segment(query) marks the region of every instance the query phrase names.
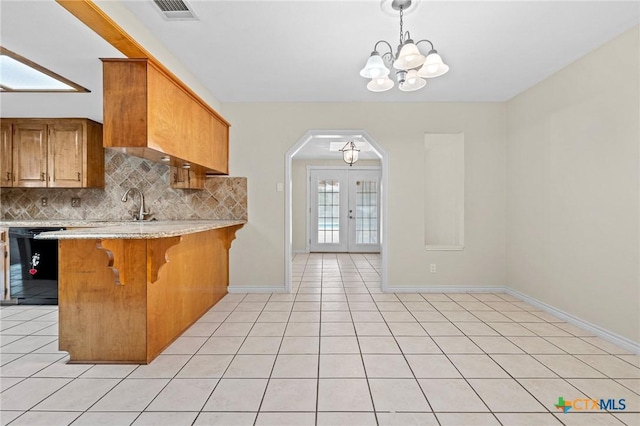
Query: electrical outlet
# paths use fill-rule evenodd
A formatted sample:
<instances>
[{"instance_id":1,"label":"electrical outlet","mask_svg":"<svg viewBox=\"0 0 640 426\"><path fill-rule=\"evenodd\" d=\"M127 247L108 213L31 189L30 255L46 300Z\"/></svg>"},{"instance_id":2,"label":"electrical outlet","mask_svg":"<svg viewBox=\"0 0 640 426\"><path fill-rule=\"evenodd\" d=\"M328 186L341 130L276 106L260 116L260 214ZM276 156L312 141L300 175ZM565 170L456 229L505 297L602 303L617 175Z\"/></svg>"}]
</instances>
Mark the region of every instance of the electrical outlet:
<instances>
[{"instance_id":1,"label":"electrical outlet","mask_svg":"<svg viewBox=\"0 0 640 426\"><path fill-rule=\"evenodd\" d=\"M78 198L74 197L75 198L71 198L71 206L74 207L80 207L81 205L81 198L77 197Z\"/></svg>"},{"instance_id":2,"label":"electrical outlet","mask_svg":"<svg viewBox=\"0 0 640 426\"><path fill-rule=\"evenodd\" d=\"M432 273L436 273L436 264L430 264L430 272Z\"/></svg>"},{"instance_id":3,"label":"electrical outlet","mask_svg":"<svg viewBox=\"0 0 640 426\"><path fill-rule=\"evenodd\" d=\"M48 203L48 198L46 197L42 197L41 200L41 206L43 207L47 207Z\"/></svg>"}]
</instances>

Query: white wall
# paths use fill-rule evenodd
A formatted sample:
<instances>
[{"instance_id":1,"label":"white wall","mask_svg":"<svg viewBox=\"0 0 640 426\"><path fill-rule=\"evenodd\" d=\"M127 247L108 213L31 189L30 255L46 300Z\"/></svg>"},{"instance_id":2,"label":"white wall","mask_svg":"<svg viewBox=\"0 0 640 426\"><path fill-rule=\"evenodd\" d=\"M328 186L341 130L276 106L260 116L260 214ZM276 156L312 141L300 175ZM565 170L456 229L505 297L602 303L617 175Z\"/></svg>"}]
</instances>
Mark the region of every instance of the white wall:
<instances>
[{"instance_id":1,"label":"white wall","mask_svg":"<svg viewBox=\"0 0 640 426\"><path fill-rule=\"evenodd\" d=\"M459 286L503 286L505 282L505 264L506 112L504 104L469 103L370 103L366 104L326 103L224 103L225 118L232 124L230 138L230 168L234 175L248 177L249 223L240 231L231 251L231 286L284 286L284 192L276 192L276 183L284 181L285 153L310 129L365 129L382 147L389 156L389 248L388 283L390 287ZM424 247L423 177L424 135L428 133L464 133L466 154L466 207L465 250L457 252L427 252ZM438 273L429 273L429 263L436 263Z\"/></svg>"},{"instance_id":2,"label":"white wall","mask_svg":"<svg viewBox=\"0 0 640 426\"><path fill-rule=\"evenodd\" d=\"M307 246L306 241L308 240L307 211L307 191L308 187L307 182L307 166L338 166L342 167L346 165L343 160L312 160L308 159L298 160L293 159L291 168L292 184L292 247L293 253L306 251ZM364 166L381 166L380 160L360 160L351 168L354 169Z\"/></svg>"},{"instance_id":3,"label":"white wall","mask_svg":"<svg viewBox=\"0 0 640 426\"><path fill-rule=\"evenodd\" d=\"M639 208L639 74L639 33L636 27L508 102L507 285L576 316L640 343Z\"/></svg>"}]
</instances>

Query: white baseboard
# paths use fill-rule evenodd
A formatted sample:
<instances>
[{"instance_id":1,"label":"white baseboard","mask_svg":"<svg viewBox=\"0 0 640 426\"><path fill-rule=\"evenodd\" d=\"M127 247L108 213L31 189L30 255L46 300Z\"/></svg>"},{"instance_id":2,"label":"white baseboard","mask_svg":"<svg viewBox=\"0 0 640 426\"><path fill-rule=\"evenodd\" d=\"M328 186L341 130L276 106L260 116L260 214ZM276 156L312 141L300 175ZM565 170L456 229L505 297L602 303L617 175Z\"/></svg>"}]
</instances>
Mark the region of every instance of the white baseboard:
<instances>
[{"instance_id":1,"label":"white baseboard","mask_svg":"<svg viewBox=\"0 0 640 426\"><path fill-rule=\"evenodd\" d=\"M286 293L286 289L285 286L228 286L227 290L230 293Z\"/></svg>"},{"instance_id":2,"label":"white baseboard","mask_svg":"<svg viewBox=\"0 0 640 426\"><path fill-rule=\"evenodd\" d=\"M582 319L545 303L518 291L507 287L505 292L549 313L573 325L574 325L625 349L636 354L640 354L640 343L619 335Z\"/></svg>"},{"instance_id":3,"label":"white baseboard","mask_svg":"<svg viewBox=\"0 0 640 426\"><path fill-rule=\"evenodd\" d=\"M640 354L640 343L619 335L582 319L550 305L511 288L507 287L429 287L425 288L409 287L391 287L386 289L385 292L401 293L495 293L504 293L509 294L522 300L569 323L589 332L622 348L636 354Z\"/></svg>"},{"instance_id":4,"label":"white baseboard","mask_svg":"<svg viewBox=\"0 0 640 426\"><path fill-rule=\"evenodd\" d=\"M304 250L294 250L292 251L293 255L300 254L308 254L311 252L307 249L302 249Z\"/></svg>"},{"instance_id":5,"label":"white baseboard","mask_svg":"<svg viewBox=\"0 0 640 426\"><path fill-rule=\"evenodd\" d=\"M438 287L427 287L423 288L419 287L387 287L384 292L397 293L505 293L505 287L470 287L456 286L454 287L444 286Z\"/></svg>"}]
</instances>

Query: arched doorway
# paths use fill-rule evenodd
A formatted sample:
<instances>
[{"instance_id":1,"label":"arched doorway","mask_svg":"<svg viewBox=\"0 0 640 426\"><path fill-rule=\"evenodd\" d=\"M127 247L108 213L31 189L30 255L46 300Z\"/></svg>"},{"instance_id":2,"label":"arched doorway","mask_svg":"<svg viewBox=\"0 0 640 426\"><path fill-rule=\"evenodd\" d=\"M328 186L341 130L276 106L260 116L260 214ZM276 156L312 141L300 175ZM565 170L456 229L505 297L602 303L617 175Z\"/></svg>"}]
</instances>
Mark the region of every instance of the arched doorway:
<instances>
[{"instance_id":1,"label":"arched doorway","mask_svg":"<svg viewBox=\"0 0 640 426\"><path fill-rule=\"evenodd\" d=\"M379 159L381 172L379 198L380 196L380 245L381 267L381 291L387 291L388 239L387 207L388 191L388 158L386 153L378 143L364 130L309 130L303 136L285 155L285 290L291 293L292 282L293 237L292 192L292 160L306 148L311 147L315 150L327 149L327 141L337 141L356 140L368 144L373 154ZM337 158L341 158L340 152Z\"/></svg>"}]
</instances>

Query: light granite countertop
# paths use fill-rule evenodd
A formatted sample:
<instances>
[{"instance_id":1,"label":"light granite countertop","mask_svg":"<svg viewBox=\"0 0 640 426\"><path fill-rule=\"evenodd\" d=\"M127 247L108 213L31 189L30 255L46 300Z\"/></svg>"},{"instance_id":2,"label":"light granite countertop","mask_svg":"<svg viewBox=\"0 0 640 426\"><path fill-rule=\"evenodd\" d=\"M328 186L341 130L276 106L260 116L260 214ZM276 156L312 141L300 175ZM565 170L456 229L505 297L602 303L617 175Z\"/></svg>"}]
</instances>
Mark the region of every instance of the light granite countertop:
<instances>
[{"instance_id":1,"label":"light granite countertop","mask_svg":"<svg viewBox=\"0 0 640 426\"><path fill-rule=\"evenodd\" d=\"M246 220L196 220L174 221L146 221L142 222L132 221L93 221L71 220L32 220L30 221L0 221L0 227L70 227L74 229L46 232L39 234L35 239L150 239L170 237L245 224Z\"/></svg>"}]
</instances>

